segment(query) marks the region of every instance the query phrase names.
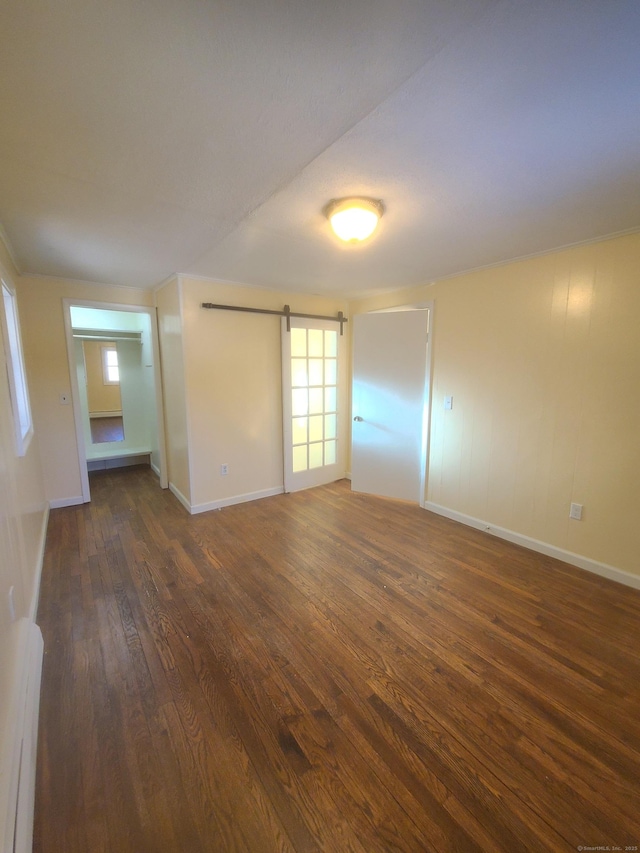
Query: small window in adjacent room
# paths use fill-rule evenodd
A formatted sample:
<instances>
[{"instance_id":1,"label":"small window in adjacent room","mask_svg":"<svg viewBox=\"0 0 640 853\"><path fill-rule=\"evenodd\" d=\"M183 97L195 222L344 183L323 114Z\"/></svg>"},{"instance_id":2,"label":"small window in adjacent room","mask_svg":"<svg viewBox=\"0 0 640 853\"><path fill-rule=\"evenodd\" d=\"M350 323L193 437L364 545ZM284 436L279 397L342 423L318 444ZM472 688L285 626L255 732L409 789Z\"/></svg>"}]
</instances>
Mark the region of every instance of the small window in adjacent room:
<instances>
[{"instance_id":1,"label":"small window in adjacent room","mask_svg":"<svg viewBox=\"0 0 640 853\"><path fill-rule=\"evenodd\" d=\"M102 346L103 381L105 385L114 385L119 384L119 373L118 356L116 347L111 345Z\"/></svg>"},{"instance_id":2,"label":"small window in adjacent room","mask_svg":"<svg viewBox=\"0 0 640 853\"><path fill-rule=\"evenodd\" d=\"M15 293L3 279L2 284L3 310L2 317L6 359L17 451L21 457L25 454L33 432L27 384L22 349L16 297Z\"/></svg>"}]
</instances>

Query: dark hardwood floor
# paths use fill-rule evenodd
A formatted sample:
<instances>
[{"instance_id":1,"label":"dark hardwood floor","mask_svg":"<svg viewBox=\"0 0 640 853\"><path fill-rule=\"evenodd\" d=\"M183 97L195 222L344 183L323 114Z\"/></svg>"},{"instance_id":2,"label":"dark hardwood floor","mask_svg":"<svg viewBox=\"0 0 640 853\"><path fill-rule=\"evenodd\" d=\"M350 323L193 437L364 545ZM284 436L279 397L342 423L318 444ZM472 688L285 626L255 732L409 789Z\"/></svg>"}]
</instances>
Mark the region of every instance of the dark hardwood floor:
<instances>
[{"instance_id":1,"label":"dark hardwood floor","mask_svg":"<svg viewBox=\"0 0 640 853\"><path fill-rule=\"evenodd\" d=\"M304 851L428 851L524 853L640 845L640 593L404 504L351 493L347 482L189 517L171 494L160 490L150 469L131 468L92 475L92 504L51 511L39 613L45 643L34 845L35 853L164 853Z\"/></svg>"},{"instance_id":2,"label":"dark hardwood floor","mask_svg":"<svg viewBox=\"0 0 640 853\"><path fill-rule=\"evenodd\" d=\"M116 416L112 417L90 418L91 439L93 444L111 442L124 441L124 429L122 416Z\"/></svg>"}]
</instances>

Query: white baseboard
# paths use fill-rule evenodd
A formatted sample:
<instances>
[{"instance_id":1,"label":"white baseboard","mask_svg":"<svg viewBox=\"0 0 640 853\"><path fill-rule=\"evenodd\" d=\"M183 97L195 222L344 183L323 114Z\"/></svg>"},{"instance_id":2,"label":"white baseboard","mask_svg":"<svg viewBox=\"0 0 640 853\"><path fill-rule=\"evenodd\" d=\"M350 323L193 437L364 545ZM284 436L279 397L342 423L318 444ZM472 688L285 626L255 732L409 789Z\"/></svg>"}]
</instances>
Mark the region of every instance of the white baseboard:
<instances>
[{"instance_id":1,"label":"white baseboard","mask_svg":"<svg viewBox=\"0 0 640 853\"><path fill-rule=\"evenodd\" d=\"M350 481L351 481L352 477L350 470L344 473L344 478Z\"/></svg>"},{"instance_id":2,"label":"white baseboard","mask_svg":"<svg viewBox=\"0 0 640 853\"><path fill-rule=\"evenodd\" d=\"M427 501L424 505L425 509L519 545L570 564L593 573L640 590L640 576L574 553L476 518Z\"/></svg>"},{"instance_id":3,"label":"white baseboard","mask_svg":"<svg viewBox=\"0 0 640 853\"><path fill-rule=\"evenodd\" d=\"M172 482L169 482L169 489L189 513L191 513L191 506L189 502L185 496L181 492Z\"/></svg>"},{"instance_id":4,"label":"white baseboard","mask_svg":"<svg viewBox=\"0 0 640 853\"><path fill-rule=\"evenodd\" d=\"M112 411L98 411L89 413L89 419L99 418L118 417L122 417L123 413L122 410L116 410Z\"/></svg>"},{"instance_id":5,"label":"white baseboard","mask_svg":"<svg viewBox=\"0 0 640 853\"><path fill-rule=\"evenodd\" d=\"M283 486L267 489L222 499L192 506L190 509L191 514L197 514L229 506L277 495L285 493Z\"/></svg>"},{"instance_id":6,"label":"white baseboard","mask_svg":"<svg viewBox=\"0 0 640 853\"><path fill-rule=\"evenodd\" d=\"M73 496L75 497L50 500L49 503L49 508L52 509L61 508L71 506L79 505L84 503L84 498L81 496Z\"/></svg>"},{"instance_id":7,"label":"white baseboard","mask_svg":"<svg viewBox=\"0 0 640 853\"><path fill-rule=\"evenodd\" d=\"M107 451L106 445L93 445L88 451L86 455L87 463L106 460L117 459L123 459L131 457L143 456L150 456L151 450L148 446L128 447L122 442L116 442L112 443L106 443L111 445Z\"/></svg>"},{"instance_id":8,"label":"white baseboard","mask_svg":"<svg viewBox=\"0 0 640 853\"><path fill-rule=\"evenodd\" d=\"M152 470L156 475L159 479L160 477L160 470L158 466L153 462L152 457L150 457L150 461L149 463Z\"/></svg>"},{"instance_id":9,"label":"white baseboard","mask_svg":"<svg viewBox=\"0 0 640 853\"><path fill-rule=\"evenodd\" d=\"M131 451L133 452L106 456L98 458L87 459L87 469L89 472L141 465L148 465L150 458L149 451Z\"/></svg>"}]
</instances>

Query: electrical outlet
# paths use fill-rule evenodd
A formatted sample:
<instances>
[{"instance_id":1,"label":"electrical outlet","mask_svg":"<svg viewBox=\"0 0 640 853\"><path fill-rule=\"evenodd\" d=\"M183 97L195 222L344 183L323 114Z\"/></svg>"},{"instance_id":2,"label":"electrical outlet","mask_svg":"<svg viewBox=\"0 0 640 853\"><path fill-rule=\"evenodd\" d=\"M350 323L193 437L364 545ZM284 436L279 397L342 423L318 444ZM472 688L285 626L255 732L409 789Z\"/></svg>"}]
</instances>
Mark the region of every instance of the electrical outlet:
<instances>
[{"instance_id":1,"label":"electrical outlet","mask_svg":"<svg viewBox=\"0 0 640 853\"><path fill-rule=\"evenodd\" d=\"M444 409L448 411L453 409L453 396L447 395L444 399Z\"/></svg>"},{"instance_id":2,"label":"electrical outlet","mask_svg":"<svg viewBox=\"0 0 640 853\"><path fill-rule=\"evenodd\" d=\"M571 502L570 507L570 511L569 518L576 520L581 520L582 518L583 505L576 503Z\"/></svg>"},{"instance_id":3,"label":"electrical outlet","mask_svg":"<svg viewBox=\"0 0 640 853\"><path fill-rule=\"evenodd\" d=\"M227 463L224 463L220 465L220 476L224 476L228 475L228 471L229 467Z\"/></svg>"}]
</instances>

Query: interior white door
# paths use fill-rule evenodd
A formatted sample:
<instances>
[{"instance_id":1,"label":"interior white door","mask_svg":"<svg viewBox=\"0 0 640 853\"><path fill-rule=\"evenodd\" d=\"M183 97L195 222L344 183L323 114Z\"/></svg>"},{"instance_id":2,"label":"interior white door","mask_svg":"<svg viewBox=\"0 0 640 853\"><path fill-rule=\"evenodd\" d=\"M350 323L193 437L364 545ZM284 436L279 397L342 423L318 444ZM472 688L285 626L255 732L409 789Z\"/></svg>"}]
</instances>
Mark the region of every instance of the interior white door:
<instances>
[{"instance_id":1,"label":"interior white door","mask_svg":"<svg viewBox=\"0 0 640 853\"><path fill-rule=\"evenodd\" d=\"M346 405L344 387L344 341L336 322L301 318L290 318L290 332L283 317L282 325L283 405L284 469L284 492L291 492L335 481L345 476Z\"/></svg>"},{"instance_id":2,"label":"interior white door","mask_svg":"<svg viewBox=\"0 0 640 853\"><path fill-rule=\"evenodd\" d=\"M352 454L352 489L357 491L421 503L423 499L428 409L427 363L428 359L428 309L356 315L353 319Z\"/></svg>"}]
</instances>

